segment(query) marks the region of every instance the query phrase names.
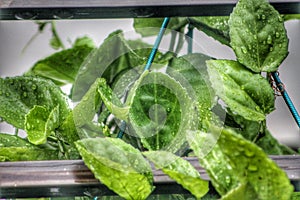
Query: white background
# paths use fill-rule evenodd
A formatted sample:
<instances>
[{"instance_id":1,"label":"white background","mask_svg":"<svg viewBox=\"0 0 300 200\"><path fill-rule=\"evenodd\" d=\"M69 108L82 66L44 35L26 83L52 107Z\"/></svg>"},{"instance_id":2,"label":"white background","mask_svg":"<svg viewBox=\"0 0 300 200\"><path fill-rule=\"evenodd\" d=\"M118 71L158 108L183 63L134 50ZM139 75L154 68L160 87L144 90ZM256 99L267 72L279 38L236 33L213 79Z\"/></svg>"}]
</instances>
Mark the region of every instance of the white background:
<instances>
[{"instance_id":1,"label":"white background","mask_svg":"<svg viewBox=\"0 0 300 200\"><path fill-rule=\"evenodd\" d=\"M54 52L49 46L49 40L51 36L49 28L42 34L38 36L26 50L22 54L22 50L31 37L37 32L37 25L30 21L0 21L0 77L20 75L28 70L36 61L45 57ZM98 46L108 35L108 34L117 29L122 29L128 35L133 34L132 19L110 19L108 20L85 20L57 21L57 30L65 45L68 46L68 41L74 41L77 37L86 35L92 38ZM289 21L285 23L289 39L289 55L280 68L280 78L284 83L289 94L294 103L296 108L300 110L300 43L300 20L296 21ZM282 142L290 146L299 147L300 143L299 129L296 124L282 98L281 96L276 99L276 111L269 115L267 122L272 134ZM230 49L222 45L201 33L195 31L194 39L198 45L195 46L195 51L200 51L216 58L223 58L234 59L234 54ZM0 132L13 132L8 126L0 123Z\"/></svg>"}]
</instances>

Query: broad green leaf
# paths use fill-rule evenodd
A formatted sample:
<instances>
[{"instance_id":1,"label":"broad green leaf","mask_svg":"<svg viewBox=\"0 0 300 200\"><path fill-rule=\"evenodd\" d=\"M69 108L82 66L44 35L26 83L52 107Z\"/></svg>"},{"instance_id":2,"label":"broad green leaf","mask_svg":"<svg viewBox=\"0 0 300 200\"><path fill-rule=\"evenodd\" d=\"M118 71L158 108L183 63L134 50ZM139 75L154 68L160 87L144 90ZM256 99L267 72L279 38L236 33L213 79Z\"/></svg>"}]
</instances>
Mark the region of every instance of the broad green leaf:
<instances>
[{"instance_id":1,"label":"broad green leaf","mask_svg":"<svg viewBox=\"0 0 300 200\"><path fill-rule=\"evenodd\" d=\"M81 64L93 49L94 49L88 41L79 40L74 44L77 45L72 48L55 53L44 59L37 62L34 65L27 74L40 76L52 80L57 84L61 86L69 83L73 84L74 82Z\"/></svg>"},{"instance_id":2,"label":"broad green leaf","mask_svg":"<svg viewBox=\"0 0 300 200\"><path fill-rule=\"evenodd\" d=\"M208 186L208 182L201 179L199 174L197 170L187 161L182 158L175 155L169 152L163 151L149 151L143 153L149 160L155 164L156 168L160 169L171 178L175 180L176 182L180 184L186 189L192 193L198 200L205 195L209 190Z\"/></svg>"},{"instance_id":3,"label":"broad green leaf","mask_svg":"<svg viewBox=\"0 0 300 200\"><path fill-rule=\"evenodd\" d=\"M61 89L52 82L51 81L36 77L19 76L19 77L0 79L0 116L2 119L16 127L16 128L25 129L24 125L25 121L25 115L36 105L42 106L51 111L54 108L59 105L59 121L64 121L64 120L70 111L67 101L67 97L62 93Z\"/></svg>"},{"instance_id":4,"label":"broad green leaf","mask_svg":"<svg viewBox=\"0 0 300 200\"><path fill-rule=\"evenodd\" d=\"M72 99L76 101L80 100L97 78L101 77L106 79L109 86L112 86L112 84L119 75L130 69L135 69L135 68L145 64L149 55L151 51L152 46L145 43L140 40L126 40L123 35L122 31L115 31L108 36L104 41L100 47L92 52L85 60L82 64L78 72L72 91ZM161 53L158 52L156 57L154 63L158 62L166 63L165 60L160 61L161 57Z\"/></svg>"},{"instance_id":5,"label":"broad green leaf","mask_svg":"<svg viewBox=\"0 0 300 200\"><path fill-rule=\"evenodd\" d=\"M209 16L207 17L193 17L189 18L190 23L194 26L200 31L202 31L213 38L217 40L223 44L230 46L229 27L228 23L229 17L230 16Z\"/></svg>"},{"instance_id":6,"label":"broad green leaf","mask_svg":"<svg viewBox=\"0 0 300 200\"><path fill-rule=\"evenodd\" d=\"M182 87L180 83L168 75L158 72L145 72L132 88L128 96L128 101L130 106L129 115L129 119L130 125L141 140L145 147L150 150L166 150L174 153L182 148L186 142L185 137L186 131L197 128L199 119L198 118L197 106L193 100L189 96L185 88Z\"/></svg>"},{"instance_id":7,"label":"broad green leaf","mask_svg":"<svg viewBox=\"0 0 300 200\"><path fill-rule=\"evenodd\" d=\"M110 87L106 84L106 80L102 78L99 81L99 86L98 91L102 100L110 112L118 118L122 120L126 120L128 119L129 107L127 106L122 106L122 104L120 100L118 98L113 92Z\"/></svg>"},{"instance_id":8,"label":"broad green leaf","mask_svg":"<svg viewBox=\"0 0 300 200\"><path fill-rule=\"evenodd\" d=\"M96 80L91 86L80 102L79 102L73 110L75 124L77 127L81 127L85 124L92 121L96 113L100 107L101 102L100 100L100 96L98 90L98 89L100 85L103 80L99 79L96 79Z\"/></svg>"},{"instance_id":9,"label":"broad green leaf","mask_svg":"<svg viewBox=\"0 0 300 200\"><path fill-rule=\"evenodd\" d=\"M242 199L249 200L260 199L256 193L255 192L252 186L246 183L247 184L241 184L236 188L230 191L225 195L222 198L222 200L233 200Z\"/></svg>"},{"instance_id":10,"label":"broad green leaf","mask_svg":"<svg viewBox=\"0 0 300 200\"><path fill-rule=\"evenodd\" d=\"M197 53L193 53L195 54L190 54L180 57L172 59L172 61L167 69L167 73L178 81L183 87L187 89L190 95L193 94L193 98L198 102L198 107L200 118L200 120L210 118L211 113L210 110L215 103L215 95L210 83L209 80L206 64L205 62L211 58L203 54ZM198 125L202 126L202 122Z\"/></svg>"},{"instance_id":11,"label":"broad green leaf","mask_svg":"<svg viewBox=\"0 0 300 200\"><path fill-rule=\"evenodd\" d=\"M18 136L1 133L0 134L0 160L3 161L14 161L41 160L51 160L58 159L58 151L42 148L41 148L32 144L25 139L18 137Z\"/></svg>"},{"instance_id":12,"label":"broad green leaf","mask_svg":"<svg viewBox=\"0 0 300 200\"><path fill-rule=\"evenodd\" d=\"M208 173L215 188L226 199L239 199L252 200L254 196L256 199L267 200L271 199L276 200L289 200L293 191L293 187L290 182L284 171L279 168L271 159L267 157L263 150L230 129L224 129L213 127L209 133L199 132L190 132L188 136L189 142L192 148L199 159L201 166L205 168ZM216 145L208 153L204 147L203 149L203 139L208 137L210 138L209 143Z\"/></svg>"},{"instance_id":13,"label":"broad green leaf","mask_svg":"<svg viewBox=\"0 0 300 200\"><path fill-rule=\"evenodd\" d=\"M134 22L133 26L134 26L136 32L140 34L144 37L156 35L158 34L160 27L161 27L164 20L164 18L134 18ZM173 19L172 17L168 25L167 29L176 30L178 30L185 26L188 22L187 18L182 18L174 17Z\"/></svg>"},{"instance_id":14,"label":"broad green leaf","mask_svg":"<svg viewBox=\"0 0 300 200\"><path fill-rule=\"evenodd\" d=\"M16 147L0 147L0 155L1 161L27 161L46 160L57 160L59 159L58 155L58 151L40 148L17 147Z\"/></svg>"},{"instance_id":15,"label":"broad green leaf","mask_svg":"<svg viewBox=\"0 0 300 200\"><path fill-rule=\"evenodd\" d=\"M211 60L207 61L208 71L212 85L217 94L227 105L232 111L244 117L245 119L255 121L261 121L265 119L265 114L267 114L274 110L274 96L273 91L269 84L267 80L259 74L255 74L247 69L242 65L235 61L225 60Z\"/></svg>"},{"instance_id":16,"label":"broad green leaf","mask_svg":"<svg viewBox=\"0 0 300 200\"><path fill-rule=\"evenodd\" d=\"M230 16L229 22L231 45L236 55L239 62L243 64L248 68L255 72L269 72L276 71L279 66L286 57L288 53L288 40L284 26L283 20L279 13L265 0L240 0L237 4Z\"/></svg>"},{"instance_id":17,"label":"broad green leaf","mask_svg":"<svg viewBox=\"0 0 300 200\"><path fill-rule=\"evenodd\" d=\"M0 133L0 147L26 147L31 148L35 147L34 145L30 143L25 139L19 137L15 135L6 134L4 133Z\"/></svg>"},{"instance_id":18,"label":"broad green leaf","mask_svg":"<svg viewBox=\"0 0 300 200\"><path fill-rule=\"evenodd\" d=\"M95 138L91 139L84 139L76 142L76 145L85 163L94 174L97 179L98 179L110 189L125 199L145 199L149 196L153 189L152 182L153 180L151 167L139 151L128 144L119 139L113 138Z\"/></svg>"},{"instance_id":19,"label":"broad green leaf","mask_svg":"<svg viewBox=\"0 0 300 200\"><path fill-rule=\"evenodd\" d=\"M63 122L60 122L60 126L56 129L56 136L61 140L71 145L74 145L74 142L80 139L78 133L77 128L76 130L75 122L73 114L73 112L70 112L69 114Z\"/></svg>"},{"instance_id":20,"label":"broad green leaf","mask_svg":"<svg viewBox=\"0 0 300 200\"><path fill-rule=\"evenodd\" d=\"M51 134L55 134L55 129L58 128L60 122L59 121L59 111L58 106L54 108L54 109L50 111L45 108L46 107L40 106L35 106L26 114L25 119L25 129L27 133L28 139L31 143L36 145L45 144L47 140L47 137L51 135Z\"/></svg>"}]
</instances>

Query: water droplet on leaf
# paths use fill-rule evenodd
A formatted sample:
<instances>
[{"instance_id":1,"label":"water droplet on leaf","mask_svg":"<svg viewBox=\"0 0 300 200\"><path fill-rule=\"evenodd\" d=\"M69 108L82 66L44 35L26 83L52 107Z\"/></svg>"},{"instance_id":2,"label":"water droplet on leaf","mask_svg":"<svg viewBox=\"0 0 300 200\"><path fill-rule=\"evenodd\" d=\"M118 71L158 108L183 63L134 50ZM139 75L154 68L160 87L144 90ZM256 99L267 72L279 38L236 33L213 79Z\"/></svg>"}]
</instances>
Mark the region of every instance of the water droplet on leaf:
<instances>
[{"instance_id":1,"label":"water droplet on leaf","mask_svg":"<svg viewBox=\"0 0 300 200\"><path fill-rule=\"evenodd\" d=\"M36 90L37 88L37 87L34 83L31 87L32 90Z\"/></svg>"},{"instance_id":2,"label":"water droplet on leaf","mask_svg":"<svg viewBox=\"0 0 300 200\"><path fill-rule=\"evenodd\" d=\"M254 152L248 149L245 149L245 155L248 157L252 157L256 154Z\"/></svg>"},{"instance_id":3,"label":"water droplet on leaf","mask_svg":"<svg viewBox=\"0 0 300 200\"><path fill-rule=\"evenodd\" d=\"M267 44L272 44L273 41L271 35L268 35L267 42Z\"/></svg>"},{"instance_id":4,"label":"water droplet on leaf","mask_svg":"<svg viewBox=\"0 0 300 200\"><path fill-rule=\"evenodd\" d=\"M251 164L248 166L248 170L252 172L254 172L258 171L258 167L256 165L252 164Z\"/></svg>"}]
</instances>

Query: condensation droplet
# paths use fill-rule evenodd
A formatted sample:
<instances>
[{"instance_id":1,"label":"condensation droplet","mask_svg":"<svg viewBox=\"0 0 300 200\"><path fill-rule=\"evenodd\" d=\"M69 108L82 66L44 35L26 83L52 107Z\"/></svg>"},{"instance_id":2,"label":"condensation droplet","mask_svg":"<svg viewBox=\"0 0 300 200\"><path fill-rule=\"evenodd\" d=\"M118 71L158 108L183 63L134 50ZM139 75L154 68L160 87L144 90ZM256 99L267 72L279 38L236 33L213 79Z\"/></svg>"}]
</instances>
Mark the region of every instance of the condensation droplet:
<instances>
[{"instance_id":1,"label":"condensation droplet","mask_svg":"<svg viewBox=\"0 0 300 200\"><path fill-rule=\"evenodd\" d=\"M246 47L242 46L241 49L244 54L246 54L248 52Z\"/></svg>"},{"instance_id":2,"label":"condensation droplet","mask_svg":"<svg viewBox=\"0 0 300 200\"><path fill-rule=\"evenodd\" d=\"M245 156L249 157L253 157L255 155L254 151L248 150L250 149L245 149Z\"/></svg>"},{"instance_id":3,"label":"condensation droplet","mask_svg":"<svg viewBox=\"0 0 300 200\"><path fill-rule=\"evenodd\" d=\"M31 87L32 90L36 90L37 88L37 87L34 83Z\"/></svg>"},{"instance_id":4,"label":"condensation droplet","mask_svg":"<svg viewBox=\"0 0 300 200\"><path fill-rule=\"evenodd\" d=\"M248 166L248 170L252 172L254 172L258 171L258 167L256 165L252 164L251 164Z\"/></svg>"},{"instance_id":5,"label":"condensation droplet","mask_svg":"<svg viewBox=\"0 0 300 200\"><path fill-rule=\"evenodd\" d=\"M272 44L273 41L271 35L268 35L267 42L267 44Z\"/></svg>"}]
</instances>

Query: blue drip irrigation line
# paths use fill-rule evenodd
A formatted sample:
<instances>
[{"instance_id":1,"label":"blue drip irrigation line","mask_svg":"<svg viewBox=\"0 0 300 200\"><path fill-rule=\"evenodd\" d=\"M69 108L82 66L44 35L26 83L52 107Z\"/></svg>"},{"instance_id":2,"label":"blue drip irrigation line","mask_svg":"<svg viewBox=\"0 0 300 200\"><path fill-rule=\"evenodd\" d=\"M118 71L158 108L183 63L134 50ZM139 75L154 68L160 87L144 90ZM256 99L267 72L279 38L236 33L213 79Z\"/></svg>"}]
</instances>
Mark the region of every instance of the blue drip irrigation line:
<instances>
[{"instance_id":1,"label":"blue drip irrigation line","mask_svg":"<svg viewBox=\"0 0 300 200\"><path fill-rule=\"evenodd\" d=\"M163 22L157 37L154 45L148 58L147 62L145 66L144 71L147 70L149 70L151 66L157 52L159 46L164 34L166 28L170 20L170 18L169 17L165 17Z\"/></svg>"},{"instance_id":2,"label":"blue drip irrigation line","mask_svg":"<svg viewBox=\"0 0 300 200\"><path fill-rule=\"evenodd\" d=\"M144 71L149 70L152 64L156 54L159 46L164 34L170 20L170 18L169 17L165 17L159 32L155 42L149 56L146 64L144 68ZM117 136L117 138L122 138L124 134L126 126L126 122L122 120L120 130Z\"/></svg>"},{"instance_id":3,"label":"blue drip irrigation line","mask_svg":"<svg viewBox=\"0 0 300 200\"><path fill-rule=\"evenodd\" d=\"M300 117L293 103L285 89L283 84L280 79L277 72L272 72L271 74L275 81L287 105L299 128L300 128Z\"/></svg>"}]
</instances>

